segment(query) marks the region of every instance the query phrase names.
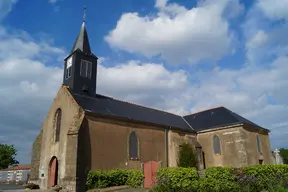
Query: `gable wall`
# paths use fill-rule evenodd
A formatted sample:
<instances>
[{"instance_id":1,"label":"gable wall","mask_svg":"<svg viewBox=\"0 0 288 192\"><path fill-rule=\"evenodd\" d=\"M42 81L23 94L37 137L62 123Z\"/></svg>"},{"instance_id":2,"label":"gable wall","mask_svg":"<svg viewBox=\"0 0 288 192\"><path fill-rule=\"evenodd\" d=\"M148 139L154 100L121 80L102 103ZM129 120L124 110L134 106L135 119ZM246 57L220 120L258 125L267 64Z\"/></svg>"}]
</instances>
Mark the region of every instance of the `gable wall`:
<instances>
[{"instance_id":1,"label":"gable wall","mask_svg":"<svg viewBox=\"0 0 288 192\"><path fill-rule=\"evenodd\" d=\"M268 133L264 131L252 129L254 128L250 126L244 126L244 128L242 129L244 137L246 142L247 154L248 160L248 164L259 164L259 159L263 159L263 164L271 164L271 151L270 144L269 133ZM256 136L259 135L262 155L258 153Z\"/></svg>"},{"instance_id":2,"label":"gable wall","mask_svg":"<svg viewBox=\"0 0 288 192\"><path fill-rule=\"evenodd\" d=\"M76 177L76 172L75 167L70 167L66 164L75 164L76 167L76 162L68 162L75 160L76 153L67 153L68 156L66 156L66 150L71 148L75 149L78 143L74 143L75 146L67 145L67 134L70 127L74 123L75 114L79 114L80 109L71 96L65 87L61 87L58 92L47 115L45 120L42 126L43 134L42 132L41 151L41 155L39 167L40 186L45 188L48 186L49 168L49 164L52 157L56 156L58 160L58 180L61 185L61 181L67 175ZM58 108L61 108L62 112L61 126L60 135L60 141L56 143L54 141L55 135L54 137L55 132L54 121L55 113ZM41 177L41 169L44 169L44 177Z\"/></svg>"},{"instance_id":3,"label":"gable wall","mask_svg":"<svg viewBox=\"0 0 288 192\"><path fill-rule=\"evenodd\" d=\"M240 167L242 166L259 164L259 159L263 158L265 164L270 164L270 144L269 137L268 133L261 131L256 131L251 127L236 126L238 127L234 127L223 129L202 133L198 133L197 138L202 147L204 154L206 168L210 167L219 166L225 166ZM221 155L214 154L213 145L213 135L218 135L220 139L221 151ZM259 134L262 148L262 155L259 154L257 150L256 135Z\"/></svg>"},{"instance_id":4,"label":"gable wall","mask_svg":"<svg viewBox=\"0 0 288 192\"><path fill-rule=\"evenodd\" d=\"M102 170L119 168L128 169L141 169L141 163L153 160L156 161L162 161L164 167L165 165L165 133L164 128L154 126L146 125L118 120L116 120L100 117L87 117L87 123L86 127L90 132L85 134L83 132L83 137L89 135L89 143L86 139L86 149L90 149L90 156L88 153L87 157L91 156L90 157L91 161L91 169L94 170L100 169ZM139 144L140 161L134 161L128 160L128 140L129 134L133 131L135 131L137 135Z\"/></svg>"},{"instance_id":5,"label":"gable wall","mask_svg":"<svg viewBox=\"0 0 288 192\"><path fill-rule=\"evenodd\" d=\"M247 164L247 156L246 152L245 143L243 139L242 127L239 126L218 130L202 133L198 133L197 138L198 142L201 144L204 154L205 164L206 168L210 167L219 166L226 166L239 167ZM220 138L221 154L214 154L213 143L213 138L215 134Z\"/></svg>"}]
</instances>

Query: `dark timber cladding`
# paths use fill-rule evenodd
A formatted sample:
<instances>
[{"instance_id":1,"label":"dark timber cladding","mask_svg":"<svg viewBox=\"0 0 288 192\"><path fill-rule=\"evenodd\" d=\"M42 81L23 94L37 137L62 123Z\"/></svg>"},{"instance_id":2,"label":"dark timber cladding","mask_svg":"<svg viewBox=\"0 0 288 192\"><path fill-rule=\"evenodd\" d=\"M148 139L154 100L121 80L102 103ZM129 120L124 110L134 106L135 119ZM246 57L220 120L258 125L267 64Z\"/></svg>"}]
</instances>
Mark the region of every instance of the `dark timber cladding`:
<instances>
[{"instance_id":1,"label":"dark timber cladding","mask_svg":"<svg viewBox=\"0 0 288 192\"><path fill-rule=\"evenodd\" d=\"M104 115L121 118L129 119L137 121L149 123L175 128L183 131L190 132L195 132L185 121L182 117L174 114L150 108L137 105L123 101L118 100L108 97L96 94L96 97L89 97L79 94L71 93L78 104L85 110L94 113Z\"/></svg>"},{"instance_id":2,"label":"dark timber cladding","mask_svg":"<svg viewBox=\"0 0 288 192\"><path fill-rule=\"evenodd\" d=\"M240 123L251 125L257 128L265 129L258 125L233 112L228 109L224 107L219 107L217 108L216 108L185 116L184 117L187 122L197 131L200 131L212 128Z\"/></svg>"}]
</instances>

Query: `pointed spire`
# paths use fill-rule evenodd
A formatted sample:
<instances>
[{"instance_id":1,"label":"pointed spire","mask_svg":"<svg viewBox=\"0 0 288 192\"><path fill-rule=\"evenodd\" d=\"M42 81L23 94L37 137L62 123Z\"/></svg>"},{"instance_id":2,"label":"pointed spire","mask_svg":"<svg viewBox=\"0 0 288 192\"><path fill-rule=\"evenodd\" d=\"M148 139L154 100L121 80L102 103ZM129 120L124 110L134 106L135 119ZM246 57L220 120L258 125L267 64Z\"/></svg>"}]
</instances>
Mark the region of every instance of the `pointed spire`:
<instances>
[{"instance_id":1,"label":"pointed spire","mask_svg":"<svg viewBox=\"0 0 288 192\"><path fill-rule=\"evenodd\" d=\"M83 23L82 24L80 31L76 40L72 49L70 53L71 53L79 49L84 53L88 54L92 54L90 47L88 35L85 24L86 20L86 7L84 7Z\"/></svg>"}]
</instances>

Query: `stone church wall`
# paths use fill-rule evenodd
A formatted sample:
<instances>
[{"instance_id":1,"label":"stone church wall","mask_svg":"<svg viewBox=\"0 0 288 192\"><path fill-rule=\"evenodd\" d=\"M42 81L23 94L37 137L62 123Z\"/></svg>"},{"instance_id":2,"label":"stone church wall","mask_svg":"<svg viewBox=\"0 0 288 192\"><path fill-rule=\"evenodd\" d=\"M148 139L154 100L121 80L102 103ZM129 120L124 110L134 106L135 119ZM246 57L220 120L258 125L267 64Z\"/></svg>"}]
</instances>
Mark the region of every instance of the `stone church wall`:
<instances>
[{"instance_id":1,"label":"stone church wall","mask_svg":"<svg viewBox=\"0 0 288 192\"><path fill-rule=\"evenodd\" d=\"M188 142L194 146L194 144L192 141L193 138L197 139L196 138L196 134L187 134L179 132L173 131L174 130L169 130L168 135L169 161L169 167L177 167L177 161L179 157L178 158L179 149L179 145L180 145L184 142Z\"/></svg>"},{"instance_id":2,"label":"stone church wall","mask_svg":"<svg viewBox=\"0 0 288 192\"><path fill-rule=\"evenodd\" d=\"M212 131L200 133L198 133L197 137L198 141L201 145L204 153L204 159L206 168L210 167L219 166L226 166L239 167L247 164L247 158L245 142L244 142L241 130L242 126L234 127ZM214 154L213 143L213 137L216 135L220 138L220 144L221 154Z\"/></svg>"},{"instance_id":3,"label":"stone church wall","mask_svg":"<svg viewBox=\"0 0 288 192\"><path fill-rule=\"evenodd\" d=\"M31 161L30 176L30 181L33 182L37 182L38 184L39 177L40 163L41 151L42 135L43 133L42 128L35 140L33 144L32 151Z\"/></svg>"},{"instance_id":4,"label":"stone church wall","mask_svg":"<svg viewBox=\"0 0 288 192\"><path fill-rule=\"evenodd\" d=\"M269 135L267 132L253 129L253 127L246 126L241 130L243 131L243 135L245 139L247 148L248 165L249 164L259 164L259 160L263 159L263 164L272 164L271 159L271 152ZM257 143L256 136L258 135L260 139L261 154L258 153L257 147Z\"/></svg>"},{"instance_id":5,"label":"stone church wall","mask_svg":"<svg viewBox=\"0 0 288 192\"><path fill-rule=\"evenodd\" d=\"M166 162L165 153L165 133L164 128L147 125L140 124L132 122L127 122L120 120L96 117L88 117L87 124L89 131L89 137L90 146L86 146L91 149L91 170L99 169L103 170L119 168L130 169L141 169L141 163L153 160L156 161L161 161L164 167ZM128 140L129 136L132 131L135 131L137 135L139 144L139 152L140 160L128 160ZM89 145L87 142L86 145Z\"/></svg>"},{"instance_id":6,"label":"stone church wall","mask_svg":"<svg viewBox=\"0 0 288 192\"><path fill-rule=\"evenodd\" d=\"M226 166L239 167L248 165L259 164L259 159L262 156L257 152L256 135L259 133L263 151L264 164L270 164L270 153L267 151L270 151L270 145L268 133L260 132L255 133L255 129L245 129L240 125L238 126L233 126L229 128L222 129L218 129L213 131L198 133L197 138L199 143L201 144L204 155L205 164L206 168L210 167L219 166ZM213 138L216 134L220 138L221 154L214 154L213 145Z\"/></svg>"},{"instance_id":7,"label":"stone church wall","mask_svg":"<svg viewBox=\"0 0 288 192\"><path fill-rule=\"evenodd\" d=\"M61 87L58 92L42 126L43 133L42 135L41 156L39 166L39 183L41 188L47 188L49 181L49 164L52 158L52 157L56 157L58 161L58 184L62 185L63 182L72 179L76 180L76 160L74 166L74 167L66 163L74 159L75 159L77 146L77 142L68 142L68 138L67 135L69 130L75 121L75 116L77 121L79 115L77 115L80 111L78 106L65 87ZM60 134L60 138L59 142L54 142L55 136L55 111L60 108L62 110L62 114ZM35 153L36 149L32 152ZM75 140L77 141L77 136ZM69 151L69 153L66 152ZM42 174L43 172L44 176Z\"/></svg>"}]
</instances>

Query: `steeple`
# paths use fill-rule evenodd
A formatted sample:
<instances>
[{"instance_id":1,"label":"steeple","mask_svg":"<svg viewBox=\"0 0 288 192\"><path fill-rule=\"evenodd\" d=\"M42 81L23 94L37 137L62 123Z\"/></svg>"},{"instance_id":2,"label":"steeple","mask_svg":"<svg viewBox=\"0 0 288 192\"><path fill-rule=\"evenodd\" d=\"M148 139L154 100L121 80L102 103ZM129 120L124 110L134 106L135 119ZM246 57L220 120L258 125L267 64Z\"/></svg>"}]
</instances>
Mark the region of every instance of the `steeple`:
<instances>
[{"instance_id":1,"label":"steeple","mask_svg":"<svg viewBox=\"0 0 288 192\"><path fill-rule=\"evenodd\" d=\"M79 33L77 38L71 51L70 54L77 50L78 49L82 51L83 53L88 54L92 54L90 47L90 45L88 35L86 28L86 7L84 7L84 9L83 22Z\"/></svg>"},{"instance_id":2,"label":"steeple","mask_svg":"<svg viewBox=\"0 0 288 192\"><path fill-rule=\"evenodd\" d=\"M89 42L88 35L85 24L86 20L86 6L84 10L83 22L80 31L72 49L69 56L65 59L64 70L63 81L63 85L69 86L71 92L79 94L89 96L95 96L96 89L97 71L97 57L92 53Z\"/></svg>"}]
</instances>

